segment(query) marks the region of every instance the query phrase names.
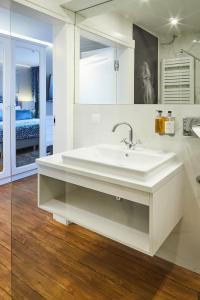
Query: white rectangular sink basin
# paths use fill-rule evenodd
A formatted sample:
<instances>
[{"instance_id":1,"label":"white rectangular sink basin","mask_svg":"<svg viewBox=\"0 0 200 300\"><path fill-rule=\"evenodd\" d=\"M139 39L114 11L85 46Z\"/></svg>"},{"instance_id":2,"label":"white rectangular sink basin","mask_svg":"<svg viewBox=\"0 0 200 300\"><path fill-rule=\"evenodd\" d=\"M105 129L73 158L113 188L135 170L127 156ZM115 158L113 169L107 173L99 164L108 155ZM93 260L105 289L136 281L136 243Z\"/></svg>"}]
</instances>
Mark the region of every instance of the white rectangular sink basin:
<instances>
[{"instance_id":1,"label":"white rectangular sink basin","mask_svg":"<svg viewBox=\"0 0 200 300\"><path fill-rule=\"evenodd\" d=\"M151 149L140 148L132 149L130 150L123 146L103 145L98 145L85 148L81 148L69 151L62 154L62 159L64 164L72 168L81 169L88 172L105 175L112 175L125 178L134 179L139 179L144 178L161 171L165 168L169 167L174 161L176 156L175 153L171 153L167 152L150 150Z\"/></svg>"}]
</instances>

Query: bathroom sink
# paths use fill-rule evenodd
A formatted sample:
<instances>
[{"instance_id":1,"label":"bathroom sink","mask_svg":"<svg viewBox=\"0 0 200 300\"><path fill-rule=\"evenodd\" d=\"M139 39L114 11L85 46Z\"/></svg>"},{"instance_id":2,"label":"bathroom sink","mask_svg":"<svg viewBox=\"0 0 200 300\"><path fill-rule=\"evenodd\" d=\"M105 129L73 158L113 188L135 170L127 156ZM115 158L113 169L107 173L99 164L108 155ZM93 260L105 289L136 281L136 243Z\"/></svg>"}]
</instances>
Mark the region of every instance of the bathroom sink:
<instances>
[{"instance_id":1,"label":"bathroom sink","mask_svg":"<svg viewBox=\"0 0 200 300\"><path fill-rule=\"evenodd\" d=\"M138 148L130 150L123 146L103 145L98 145L85 148L81 148L69 151L62 154L62 159L63 163L73 168L83 169L90 172L97 173L110 174L126 178L134 178L141 179L141 177L148 177L156 172L160 171L164 168L170 165L174 160L176 155L173 153L158 151L142 148Z\"/></svg>"}]
</instances>

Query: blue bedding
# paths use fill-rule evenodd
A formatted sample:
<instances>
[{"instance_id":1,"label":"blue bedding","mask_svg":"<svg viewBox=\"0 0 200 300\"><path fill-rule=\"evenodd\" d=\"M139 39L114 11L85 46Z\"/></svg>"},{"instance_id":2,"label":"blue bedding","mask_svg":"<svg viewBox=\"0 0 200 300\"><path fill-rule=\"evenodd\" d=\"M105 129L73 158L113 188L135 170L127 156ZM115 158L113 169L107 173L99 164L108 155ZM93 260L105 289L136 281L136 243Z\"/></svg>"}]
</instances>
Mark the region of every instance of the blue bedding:
<instances>
[{"instance_id":1,"label":"blue bedding","mask_svg":"<svg viewBox=\"0 0 200 300\"><path fill-rule=\"evenodd\" d=\"M32 118L34 119L18 120L16 122L16 140L22 140L34 138L38 138L39 136L39 119L36 119ZM0 143L4 142L3 141L3 122L0 122Z\"/></svg>"}]
</instances>

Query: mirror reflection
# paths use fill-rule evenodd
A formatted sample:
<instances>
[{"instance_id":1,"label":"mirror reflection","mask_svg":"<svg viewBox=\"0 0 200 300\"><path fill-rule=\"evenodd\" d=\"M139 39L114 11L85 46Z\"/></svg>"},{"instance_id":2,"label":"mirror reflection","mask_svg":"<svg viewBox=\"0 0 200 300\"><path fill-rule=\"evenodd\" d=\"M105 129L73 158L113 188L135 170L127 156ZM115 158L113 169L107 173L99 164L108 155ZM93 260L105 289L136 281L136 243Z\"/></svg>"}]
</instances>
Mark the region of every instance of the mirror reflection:
<instances>
[{"instance_id":1,"label":"mirror reflection","mask_svg":"<svg viewBox=\"0 0 200 300\"><path fill-rule=\"evenodd\" d=\"M133 39L135 42L134 59L123 61L122 69L127 70L130 65L133 70L132 81L134 96L130 96L130 88L124 79L130 72L125 72L122 76L113 72L113 60L119 63L117 66L120 71L121 65L116 54L116 46L108 46L107 43L96 43L96 48L87 49L87 51L83 50L85 41L82 35L80 38L81 47L80 88L80 98L76 102L87 104L87 103L100 104L200 104L200 27L199 14L200 12L199 1L195 0L185 1L177 0L173 1L147 0L143 1L139 0L132 1L127 0L123 1L116 1L109 12L117 13L125 19L133 24ZM82 16L92 14L92 9L81 12ZM89 89L99 91L94 97L93 93L88 94ZM123 90L122 98L119 92L119 90ZM91 38L87 43L91 45ZM99 37L95 36L94 40Z\"/></svg>"},{"instance_id":2,"label":"mirror reflection","mask_svg":"<svg viewBox=\"0 0 200 300\"><path fill-rule=\"evenodd\" d=\"M80 32L80 55L78 58L78 67L79 73L76 77L79 82L77 89L79 93L76 98L76 101L81 104L128 104L132 102L131 92L131 88L134 84L133 77L134 79L133 72L127 72L131 65L133 67L134 57L134 52L131 48L98 35L82 30Z\"/></svg>"},{"instance_id":3,"label":"mirror reflection","mask_svg":"<svg viewBox=\"0 0 200 300\"><path fill-rule=\"evenodd\" d=\"M93 104L97 103L108 104L106 103L115 104L115 75L114 64L116 53L115 46L107 41L103 41L103 39L94 35L87 36L83 31L80 37L80 103L85 104Z\"/></svg>"},{"instance_id":4,"label":"mirror reflection","mask_svg":"<svg viewBox=\"0 0 200 300\"><path fill-rule=\"evenodd\" d=\"M174 34L168 44L164 42L160 43L160 50L161 72L161 102L165 104L200 104L200 43L196 40L197 34L193 33L189 34L185 33L181 35L176 35Z\"/></svg>"}]
</instances>

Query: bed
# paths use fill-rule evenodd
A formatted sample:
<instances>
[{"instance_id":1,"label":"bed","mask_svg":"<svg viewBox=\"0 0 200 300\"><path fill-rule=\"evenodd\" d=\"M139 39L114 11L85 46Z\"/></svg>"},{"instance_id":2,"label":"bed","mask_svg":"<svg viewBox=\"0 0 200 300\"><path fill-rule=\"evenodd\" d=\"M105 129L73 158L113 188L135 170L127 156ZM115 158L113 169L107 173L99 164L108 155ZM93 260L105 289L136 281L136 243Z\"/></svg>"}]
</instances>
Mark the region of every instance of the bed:
<instances>
[{"instance_id":1,"label":"bed","mask_svg":"<svg viewBox=\"0 0 200 300\"><path fill-rule=\"evenodd\" d=\"M16 131L16 150L24 149L32 147L35 149L39 144L40 128L40 119L32 117L32 112L31 112L27 110L19 110L17 111L16 112L16 118L19 118L15 121ZM47 149L51 149L53 144L53 115L48 115L50 116L46 116L46 130L45 139L47 150L47 152L51 152ZM1 115L0 116L0 159L3 155L3 123Z\"/></svg>"},{"instance_id":2,"label":"bed","mask_svg":"<svg viewBox=\"0 0 200 300\"><path fill-rule=\"evenodd\" d=\"M25 116L25 114L20 112L21 114L20 119L17 119L15 123L16 125L16 149L18 150L27 148L32 147L34 148L39 145L39 135L40 127L39 129L40 124L40 120L36 118L30 118L30 113L28 118L28 116L27 111ZM0 121L0 156L2 156L3 152L3 121Z\"/></svg>"}]
</instances>

